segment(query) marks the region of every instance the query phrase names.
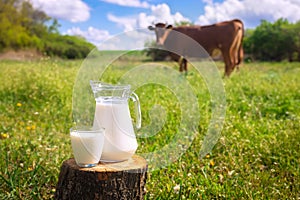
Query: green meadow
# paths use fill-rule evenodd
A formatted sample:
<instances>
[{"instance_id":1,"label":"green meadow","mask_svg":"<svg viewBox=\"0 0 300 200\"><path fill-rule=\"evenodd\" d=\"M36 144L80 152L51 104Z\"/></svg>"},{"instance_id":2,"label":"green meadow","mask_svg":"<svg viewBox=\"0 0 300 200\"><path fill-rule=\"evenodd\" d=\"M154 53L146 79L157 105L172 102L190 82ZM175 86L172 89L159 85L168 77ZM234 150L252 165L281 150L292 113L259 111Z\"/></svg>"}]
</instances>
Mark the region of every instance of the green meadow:
<instances>
[{"instance_id":1,"label":"green meadow","mask_svg":"<svg viewBox=\"0 0 300 200\"><path fill-rule=\"evenodd\" d=\"M211 152L203 157L199 155L203 139L207 132L211 114L211 107L210 94L205 83L196 70L189 66L190 71L186 76L180 75L179 79L187 79L198 99L200 117L194 139L189 146L177 160L164 167L148 171L145 199L300 199L300 63L295 62L291 63L287 62L269 63L258 62L256 63L244 63L238 72L234 72L231 77L222 79L226 96L226 114L221 135ZM45 58L37 61L14 61L4 60L0 62L0 199L53 199L62 161L73 157L69 137L69 129L72 125L72 100L73 88L82 60L70 61ZM141 103L143 126L152 123L159 123L161 119L151 116L151 111L155 111L155 105L159 105L165 109L162 116L166 119L160 131L147 137L138 137L139 146L137 153L147 153L161 148L174 138L180 122L181 110L176 95L166 87L149 84L139 88L135 91L139 96ZM146 62L142 56L129 55L122 59L120 63L116 62L111 70L107 70L104 79L113 83L117 82L118 78L139 62ZM224 71L223 63L216 62L221 76ZM161 65L165 64L178 70L178 66L172 62L165 62ZM137 131L137 136L143 133ZM144 132L151 131L144 128Z\"/></svg>"}]
</instances>

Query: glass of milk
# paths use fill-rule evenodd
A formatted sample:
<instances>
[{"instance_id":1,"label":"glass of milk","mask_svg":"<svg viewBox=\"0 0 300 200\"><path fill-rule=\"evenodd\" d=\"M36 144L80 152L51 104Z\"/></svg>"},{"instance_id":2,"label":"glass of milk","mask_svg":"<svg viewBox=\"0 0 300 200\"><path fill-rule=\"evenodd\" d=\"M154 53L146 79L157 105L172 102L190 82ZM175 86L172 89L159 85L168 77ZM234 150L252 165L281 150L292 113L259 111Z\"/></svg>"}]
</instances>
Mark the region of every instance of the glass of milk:
<instances>
[{"instance_id":1,"label":"glass of milk","mask_svg":"<svg viewBox=\"0 0 300 200\"><path fill-rule=\"evenodd\" d=\"M104 143L104 140L105 132L104 128L96 128L98 129L87 127L72 127L70 130L71 143L75 160L77 165L81 167L93 167L97 165L99 161L101 156Z\"/></svg>"}]
</instances>

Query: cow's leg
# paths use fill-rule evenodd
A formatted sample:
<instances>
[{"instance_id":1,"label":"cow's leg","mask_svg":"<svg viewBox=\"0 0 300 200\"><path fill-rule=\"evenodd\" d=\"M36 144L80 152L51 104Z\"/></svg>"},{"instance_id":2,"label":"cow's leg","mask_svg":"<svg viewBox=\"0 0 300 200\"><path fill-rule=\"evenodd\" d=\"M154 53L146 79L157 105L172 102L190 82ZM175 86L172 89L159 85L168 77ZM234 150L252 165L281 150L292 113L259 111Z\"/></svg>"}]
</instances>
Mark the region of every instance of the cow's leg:
<instances>
[{"instance_id":1,"label":"cow's leg","mask_svg":"<svg viewBox=\"0 0 300 200\"><path fill-rule=\"evenodd\" d=\"M244 50L242 44L239 45L241 45L238 50L238 60L237 58L238 62L236 63L237 71L239 71L241 63L243 62L244 56Z\"/></svg>"},{"instance_id":2,"label":"cow's leg","mask_svg":"<svg viewBox=\"0 0 300 200\"><path fill-rule=\"evenodd\" d=\"M232 72L233 72L234 68L234 64L229 61L230 62L225 63L225 72L224 76L225 76L229 77Z\"/></svg>"},{"instance_id":3,"label":"cow's leg","mask_svg":"<svg viewBox=\"0 0 300 200\"><path fill-rule=\"evenodd\" d=\"M179 71L182 72L183 72L183 66L181 61L180 59L178 63L179 65Z\"/></svg>"},{"instance_id":4,"label":"cow's leg","mask_svg":"<svg viewBox=\"0 0 300 200\"><path fill-rule=\"evenodd\" d=\"M227 50L222 50L222 52L225 64L225 71L224 76L225 76L229 77L232 72L234 67L234 62L233 64L231 57L230 59L229 50L225 51Z\"/></svg>"},{"instance_id":5,"label":"cow's leg","mask_svg":"<svg viewBox=\"0 0 300 200\"><path fill-rule=\"evenodd\" d=\"M186 71L186 59L185 58L181 56L181 58L180 56L178 62L179 64L179 68L180 66L179 71L181 72Z\"/></svg>"},{"instance_id":6,"label":"cow's leg","mask_svg":"<svg viewBox=\"0 0 300 200\"><path fill-rule=\"evenodd\" d=\"M186 76L187 74L187 61L184 57L182 60L182 62L183 68L185 72Z\"/></svg>"}]
</instances>

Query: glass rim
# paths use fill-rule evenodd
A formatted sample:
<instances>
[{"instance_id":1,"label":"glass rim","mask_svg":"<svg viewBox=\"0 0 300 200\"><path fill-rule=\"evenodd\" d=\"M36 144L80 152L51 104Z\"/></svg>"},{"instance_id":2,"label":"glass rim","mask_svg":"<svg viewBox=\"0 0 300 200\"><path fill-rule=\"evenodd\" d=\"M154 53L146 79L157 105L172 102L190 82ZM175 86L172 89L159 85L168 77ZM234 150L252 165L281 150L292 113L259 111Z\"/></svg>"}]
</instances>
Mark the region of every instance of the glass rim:
<instances>
[{"instance_id":1,"label":"glass rim","mask_svg":"<svg viewBox=\"0 0 300 200\"><path fill-rule=\"evenodd\" d=\"M99 127L95 129L94 127L86 126L75 126L70 128L70 133L73 132L80 132L95 133L103 133L105 132L105 128L101 127Z\"/></svg>"}]
</instances>

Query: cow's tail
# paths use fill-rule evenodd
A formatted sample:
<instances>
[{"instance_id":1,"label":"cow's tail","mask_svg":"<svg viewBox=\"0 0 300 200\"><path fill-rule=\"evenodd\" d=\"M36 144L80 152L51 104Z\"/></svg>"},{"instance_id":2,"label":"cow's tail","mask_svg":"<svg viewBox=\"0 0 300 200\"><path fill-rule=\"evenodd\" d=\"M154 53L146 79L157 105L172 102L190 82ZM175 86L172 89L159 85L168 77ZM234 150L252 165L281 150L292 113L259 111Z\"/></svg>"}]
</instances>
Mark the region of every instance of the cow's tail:
<instances>
[{"instance_id":1,"label":"cow's tail","mask_svg":"<svg viewBox=\"0 0 300 200\"><path fill-rule=\"evenodd\" d=\"M240 20L236 20L238 19L234 20L239 23L240 23L239 30L238 34L241 34L241 37L239 38L240 42L239 40L238 54L238 57L236 65L238 65L242 63L244 55L243 45L244 29L244 25L242 21ZM239 32L241 31L242 33Z\"/></svg>"}]
</instances>

